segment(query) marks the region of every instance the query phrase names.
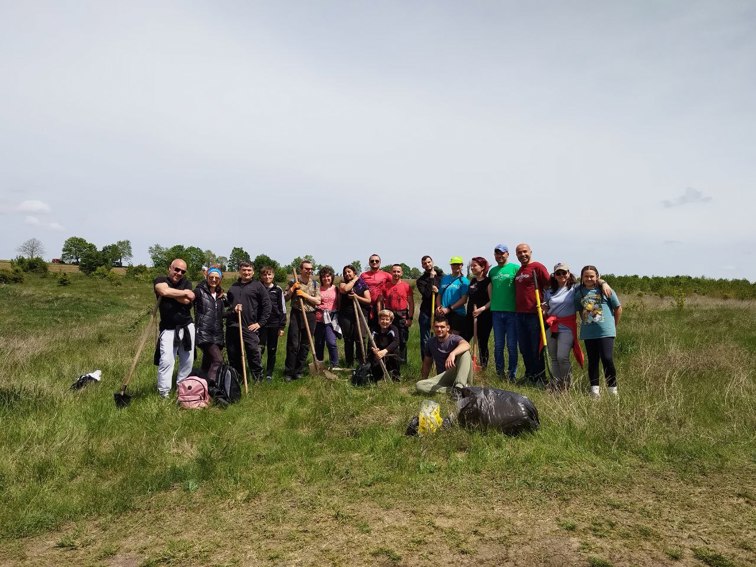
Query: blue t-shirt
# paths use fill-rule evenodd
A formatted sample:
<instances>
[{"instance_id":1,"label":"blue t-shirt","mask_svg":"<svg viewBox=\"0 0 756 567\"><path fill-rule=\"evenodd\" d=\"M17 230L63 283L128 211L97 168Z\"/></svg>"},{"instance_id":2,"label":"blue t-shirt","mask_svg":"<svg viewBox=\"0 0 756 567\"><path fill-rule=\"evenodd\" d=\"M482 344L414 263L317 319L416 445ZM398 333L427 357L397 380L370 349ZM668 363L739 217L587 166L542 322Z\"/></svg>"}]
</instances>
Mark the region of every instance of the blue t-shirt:
<instances>
[{"instance_id":1,"label":"blue t-shirt","mask_svg":"<svg viewBox=\"0 0 756 567\"><path fill-rule=\"evenodd\" d=\"M463 297L468 294L469 284L469 280L463 276L458 277L448 274L442 277L439 287L440 301L442 307L449 308ZM455 313L464 316L465 314L465 304L454 310Z\"/></svg>"},{"instance_id":2,"label":"blue t-shirt","mask_svg":"<svg viewBox=\"0 0 756 567\"><path fill-rule=\"evenodd\" d=\"M575 286L569 288L565 286L552 293L551 289L546 290L545 300L548 305L548 316L555 316L559 318L572 316L574 318L576 311L576 307L574 298ZM559 330L563 331L570 330L565 325L559 324Z\"/></svg>"},{"instance_id":3,"label":"blue t-shirt","mask_svg":"<svg viewBox=\"0 0 756 567\"><path fill-rule=\"evenodd\" d=\"M580 338L583 340L617 336L613 312L621 305L615 292L607 299L603 294L600 287L588 290L581 285L575 288L574 299L575 308L580 315Z\"/></svg>"}]
</instances>

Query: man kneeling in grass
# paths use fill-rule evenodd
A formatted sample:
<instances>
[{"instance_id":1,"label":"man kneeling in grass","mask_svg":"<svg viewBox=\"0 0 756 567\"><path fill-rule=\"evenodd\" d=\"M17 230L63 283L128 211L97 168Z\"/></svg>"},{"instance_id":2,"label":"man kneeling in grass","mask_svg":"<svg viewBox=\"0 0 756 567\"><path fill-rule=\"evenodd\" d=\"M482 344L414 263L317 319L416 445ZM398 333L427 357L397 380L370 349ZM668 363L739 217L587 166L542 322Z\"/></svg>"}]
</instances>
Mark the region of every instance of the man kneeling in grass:
<instances>
[{"instance_id":1,"label":"man kneeling in grass","mask_svg":"<svg viewBox=\"0 0 756 567\"><path fill-rule=\"evenodd\" d=\"M436 316L433 328L434 336L427 342L427 353L424 359L421 374L423 379L416 383L417 391L423 393L451 393L453 389L460 389L468 384L472 371L472 360L469 352L470 346L468 342L458 335L450 333L450 324L444 316ZM433 361L438 375L428 378Z\"/></svg>"}]
</instances>

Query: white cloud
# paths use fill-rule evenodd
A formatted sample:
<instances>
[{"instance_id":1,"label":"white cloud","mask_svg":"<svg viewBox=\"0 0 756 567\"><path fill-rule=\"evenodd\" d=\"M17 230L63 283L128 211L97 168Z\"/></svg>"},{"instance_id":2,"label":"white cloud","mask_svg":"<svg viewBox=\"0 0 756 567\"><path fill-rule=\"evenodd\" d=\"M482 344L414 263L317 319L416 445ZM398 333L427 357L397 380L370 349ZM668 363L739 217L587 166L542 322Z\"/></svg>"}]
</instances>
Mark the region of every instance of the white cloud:
<instances>
[{"instance_id":1,"label":"white cloud","mask_svg":"<svg viewBox=\"0 0 756 567\"><path fill-rule=\"evenodd\" d=\"M51 209L49 205L41 201L37 200L27 200L18 204L16 208L16 212L35 213L50 213Z\"/></svg>"},{"instance_id":2,"label":"white cloud","mask_svg":"<svg viewBox=\"0 0 756 567\"><path fill-rule=\"evenodd\" d=\"M24 219L25 223L29 225L51 230L62 230L65 228L59 223L54 221L50 221L42 220L36 216L28 215Z\"/></svg>"},{"instance_id":3,"label":"white cloud","mask_svg":"<svg viewBox=\"0 0 756 567\"><path fill-rule=\"evenodd\" d=\"M702 203L709 202L713 199L702 192L689 186L682 195L672 200L663 200L662 203L665 208L676 207L694 203Z\"/></svg>"}]
</instances>

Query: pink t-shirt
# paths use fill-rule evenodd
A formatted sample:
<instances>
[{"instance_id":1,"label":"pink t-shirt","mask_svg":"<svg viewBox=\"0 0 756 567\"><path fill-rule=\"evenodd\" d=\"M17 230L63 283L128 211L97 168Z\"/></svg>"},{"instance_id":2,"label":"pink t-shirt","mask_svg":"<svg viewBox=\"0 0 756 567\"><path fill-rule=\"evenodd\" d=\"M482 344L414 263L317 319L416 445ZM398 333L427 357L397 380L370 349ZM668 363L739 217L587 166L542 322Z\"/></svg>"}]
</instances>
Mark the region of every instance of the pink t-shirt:
<instances>
[{"instance_id":1,"label":"pink t-shirt","mask_svg":"<svg viewBox=\"0 0 756 567\"><path fill-rule=\"evenodd\" d=\"M334 311L337 294L337 290L336 286L331 285L328 289L320 288L321 302L319 308L325 311Z\"/></svg>"}]
</instances>

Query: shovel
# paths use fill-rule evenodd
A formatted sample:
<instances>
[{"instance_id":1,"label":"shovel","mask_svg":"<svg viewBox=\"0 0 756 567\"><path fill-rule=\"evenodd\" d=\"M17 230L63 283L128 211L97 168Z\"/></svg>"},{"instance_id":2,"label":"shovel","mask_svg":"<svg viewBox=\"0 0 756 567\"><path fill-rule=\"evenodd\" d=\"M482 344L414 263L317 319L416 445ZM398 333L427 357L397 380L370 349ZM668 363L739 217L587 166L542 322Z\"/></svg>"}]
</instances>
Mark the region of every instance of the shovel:
<instances>
[{"instance_id":1,"label":"shovel","mask_svg":"<svg viewBox=\"0 0 756 567\"><path fill-rule=\"evenodd\" d=\"M135 357L119 392L114 393L114 400L117 408L123 408L129 405L132 397L125 393L136 367L139 359L151 330L152 324L155 318L161 299L162 298L158 298L151 313L150 319L143 333L139 343Z\"/></svg>"},{"instance_id":2,"label":"shovel","mask_svg":"<svg viewBox=\"0 0 756 567\"><path fill-rule=\"evenodd\" d=\"M362 356L362 363L364 364L367 360L366 356L366 352L364 340L362 332L362 320L356 312L361 308L357 299L356 296L353 296L353 300L357 326L357 331L359 339L359 344L360 352Z\"/></svg>"},{"instance_id":3,"label":"shovel","mask_svg":"<svg viewBox=\"0 0 756 567\"><path fill-rule=\"evenodd\" d=\"M382 358L381 357L378 361L383 373L384 379L386 382L391 383L392 381L391 377L388 371ZM357 309L358 316L362 325L364 325L367 329L367 322L365 318L364 314L361 309ZM368 337L369 343L371 347L377 349L377 346L371 334L368 330Z\"/></svg>"},{"instance_id":4,"label":"shovel","mask_svg":"<svg viewBox=\"0 0 756 567\"><path fill-rule=\"evenodd\" d=\"M319 361L316 356L314 341L306 314L304 305L304 301L302 297L299 297L300 311L305 327L309 342L313 361L308 366L311 374L315 375L318 374L323 376L330 380L339 380L338 376L332 372L326 369L322 361ZM297 282L296 274L294 274L295 278L294 282Z\"/></svg>"},{"instance_id":5,"label":"shovel","mask_svg":"<svg viewBox=\"0 0 756 567\"><path fill-rule=\"evenodd\" d=\"M243 339L242 315L241 311L237 311L238 318L239 332L243 374L243 380L245 392L245 396L248 396L247 366L246 361L245 347Z\"/></svg>"},{"instance_id":6,"label":"shovel","mask_svg":"<svg viewBox=\"0 0 756 567\"><path fill-rule=\"evenodd\" d=\"M543 351L545 366L547 377L549 383L553 382L553 374L551 368L551 363L546 336L543 313L541 305L540 294L537 277L534 273L535 294L540 330L541 340L542 344L540 350Z\"/></svg>"},{"instance_id":7,"label":"shovel","mask_svg":"<svg viewBox=\"0 0 756 567\"><path fill-rule=\"evenodd\" d=\"M473 331L472 356L472 360L473 372L479 372L483 369L478 362L479 345L477 331L477 327L478 321L477 317L473 317Z\"/></svg>"}]
</instances>

